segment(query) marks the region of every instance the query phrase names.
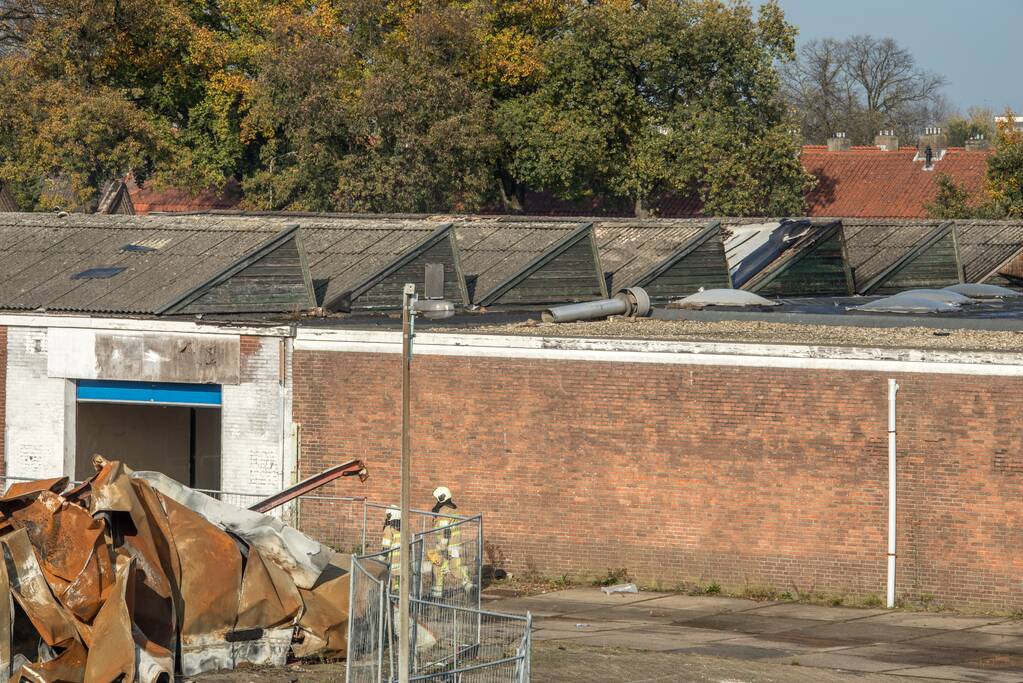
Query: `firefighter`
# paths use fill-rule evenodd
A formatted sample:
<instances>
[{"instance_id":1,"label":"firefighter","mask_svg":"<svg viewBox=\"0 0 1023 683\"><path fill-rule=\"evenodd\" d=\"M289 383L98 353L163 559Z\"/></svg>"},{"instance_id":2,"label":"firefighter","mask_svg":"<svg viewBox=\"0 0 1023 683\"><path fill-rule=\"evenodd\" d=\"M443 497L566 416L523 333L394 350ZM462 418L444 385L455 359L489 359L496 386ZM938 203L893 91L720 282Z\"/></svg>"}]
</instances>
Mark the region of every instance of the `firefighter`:
<instances>
[{"instance_id":1,"label":"firefighter","mask_svg":"<svg viewBox=\"0 0 1023 683\"><path fill-rule=\"evenodd\" d=\"M384 520L382 545L383 551L390 551L389 556L392 592L398 590L400 574L400 542L401 512L399 508L391 506L386 510Z\"/></svg>"},{"instance_id":2,"label":"firefighter","mask_svg":"<svg viewBox=\"0 0 1023 683\"><path fill-rule=\"evenodd\" d=\"M441 485L433 493L436 502L432 510L437 515L434 527L433 547L427 555L432 566L433 584L431 592L433 598L443 597L445 578L449 573L461 583L463 590L470 595L474 587L467 568L463 563L461 541L461 529L457 521L445 516L440 516L441 511L446 507L457 509L457 505L453 502L451 490Z\"/></svg>"}]
</instances>

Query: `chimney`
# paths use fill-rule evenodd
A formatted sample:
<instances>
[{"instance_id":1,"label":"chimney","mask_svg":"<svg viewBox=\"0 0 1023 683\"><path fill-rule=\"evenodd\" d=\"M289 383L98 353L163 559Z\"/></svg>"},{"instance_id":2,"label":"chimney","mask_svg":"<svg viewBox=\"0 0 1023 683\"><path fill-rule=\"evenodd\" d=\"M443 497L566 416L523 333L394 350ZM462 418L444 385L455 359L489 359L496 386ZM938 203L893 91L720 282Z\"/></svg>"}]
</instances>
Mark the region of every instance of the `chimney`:
<instances>
[{"instance_id":1,"label":"chimney","mask_svg":"<svg viewBox=\"0 0 1023 683\"><path fill-rule=\"evenodd\" d=\"M837 132L834 136L828 139L827 144L829 152L846 151L851 148L851 143L844 132Z\"/></svg>"},{"instance_id":2,"label":"chimney","mask_svg":"<svg viewBox=\"0 0 1023 683\"><path fill-rule=\"evenodd\" d=\"M965 145L965 149L969 151L981 151L989 149L989 142L983 134L978 134L966 140Z\"/></svg>"},{"instance_id":3,"label":"chimney","mask_svg":"<svg viewBox=\"0 0 1023 683\"><path fill-rule=\"evenodd\" d=\"M918 152L924 153L927 147L930 147L935 158L940 159L947 148L947 139L940 127L927 127L918 140Z\"/></svg>"},{"instance_id":4,"label":"chimney","mask_svg":"<svg viewBox=\"0 0 1023 683\"><path fill-rule=\"evenodd\" d=\"M897 151L899 148L899 140L894 130L882 130L874 137L874 145L883 151Z\"/></svg>"}]
</instances>

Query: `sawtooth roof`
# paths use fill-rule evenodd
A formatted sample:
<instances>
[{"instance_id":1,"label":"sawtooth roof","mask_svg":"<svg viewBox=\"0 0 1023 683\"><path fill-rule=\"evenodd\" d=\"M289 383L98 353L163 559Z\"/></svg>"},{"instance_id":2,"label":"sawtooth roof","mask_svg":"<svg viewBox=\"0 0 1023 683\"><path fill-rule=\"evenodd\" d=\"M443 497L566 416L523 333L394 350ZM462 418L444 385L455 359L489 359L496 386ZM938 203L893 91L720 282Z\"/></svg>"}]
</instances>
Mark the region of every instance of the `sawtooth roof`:
<instances>
[{"instance_id":1,"label":"sawtooth roof","mask_svg":"<svg viewBox=\"0 0 1023 683\"><path fill-rule=\"evenodd\" d=\"M371 283L378 275L448 224L426 220L312 218L306 219L284 216L179 215L153 216L0 213L0 271L6 274L0 285L0 309L38 309L111 313L154 314L199 286L206 283L283 230L300 224L306 259L320 306ZM114 273L72 278L96 268L121 269Z\"/></svg>"},{"instance_id":2,"label":"sawtooth roof","mask_svg":"<svg viewBox=\"0 0 1023 683\"><path fill-rule=\"evenodd\" d=\"M469 294L474 304L486 300L489 296L530 264L589 223L565 221L528 221L493 219L473 219L463 218L455 223L453 229L463 272L469 284Z\"/></svg>"},{"instance_id":3,"label":"sawtooth roof","mask_svg":"<svg viewBox=\"0 0 1023 683\"><path fill-rule=\"evenodd\" d=\"M637 285L640 279L677 254L697 237L702 235L713 221L701 219L670 219L648 220L624 219L602 219L593 225L603 268L611 277L609 292L617 292L624 288Z\"/></svg>"}]
</instances>

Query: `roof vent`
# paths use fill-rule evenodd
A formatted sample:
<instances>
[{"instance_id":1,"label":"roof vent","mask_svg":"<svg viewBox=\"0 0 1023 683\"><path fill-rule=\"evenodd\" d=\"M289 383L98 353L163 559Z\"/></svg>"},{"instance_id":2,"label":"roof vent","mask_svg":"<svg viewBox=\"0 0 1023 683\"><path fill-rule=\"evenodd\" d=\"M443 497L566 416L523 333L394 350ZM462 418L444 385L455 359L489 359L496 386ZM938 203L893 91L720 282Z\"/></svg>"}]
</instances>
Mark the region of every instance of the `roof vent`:
<instances>
[{"instance_id":1,"label":"roof vent","mask_svg":"<svg viewBox=\"0 0 1023 683\"><path fill-rule=\"evenodd\" d=\"M127 269L124 267L98 267L85 270L71 276L71 280L90 279L104 279L113 277Z\"/></svg>"},{"instance_id":2,"label":"roof vent","mask_svg":"<svg viewBox=\"0 0 1023 683\"><path fill-rule=\"evenodd\" d=\"M847 137L845 132L837 132L834 136L828 139L827 144L829 152L846 151L851 148L851 142Z\"/></svg>"}]
</instances>

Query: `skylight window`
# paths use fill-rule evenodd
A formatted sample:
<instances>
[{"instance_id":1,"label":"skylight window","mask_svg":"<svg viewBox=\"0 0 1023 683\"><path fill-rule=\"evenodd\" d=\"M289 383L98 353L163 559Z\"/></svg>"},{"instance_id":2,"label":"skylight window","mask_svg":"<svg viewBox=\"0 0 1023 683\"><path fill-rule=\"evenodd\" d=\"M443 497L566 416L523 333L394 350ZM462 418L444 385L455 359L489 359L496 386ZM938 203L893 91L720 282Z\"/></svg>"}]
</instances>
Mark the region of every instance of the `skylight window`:
<instances>
[{"instance_id":1,"label":"skylight window","mask_svg":"<svg viewBox=\"0 0 1023 683\"><path fill-rule=\"evenodd\" d=\"M85 279L105 279L113 277L127 269L123 267L98 267L81 271L70 278L74 280Z\"/></svg>"}]
</instances>

